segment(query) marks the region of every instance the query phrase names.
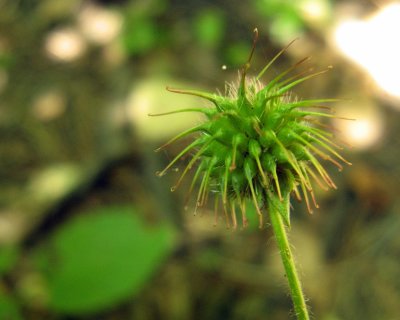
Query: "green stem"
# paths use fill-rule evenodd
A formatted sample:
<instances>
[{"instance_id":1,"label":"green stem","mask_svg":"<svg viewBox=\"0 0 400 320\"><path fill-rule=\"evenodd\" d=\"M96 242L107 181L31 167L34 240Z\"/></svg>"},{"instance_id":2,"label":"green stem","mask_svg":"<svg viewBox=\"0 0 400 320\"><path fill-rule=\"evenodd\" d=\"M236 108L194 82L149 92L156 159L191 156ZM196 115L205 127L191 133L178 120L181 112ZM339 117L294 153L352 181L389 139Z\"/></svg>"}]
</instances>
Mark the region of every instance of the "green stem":
<instances>
[{"instance_id":1,"label":"green stem","mask_svg":"<svg viewBox=\"0 0 400 320\"><path fill-rule=\"evenodd\" d=\"M284 213L287 218L290 210L289 199L289 195L286 195L282 202L276 197L269 197L268 206L271 224L273 229L284 267L290 290L295 312L298 320L310 320L304 296L292 253L290 247L282 214L281 210L288 210Z\"/></svg>"}]
</instances>

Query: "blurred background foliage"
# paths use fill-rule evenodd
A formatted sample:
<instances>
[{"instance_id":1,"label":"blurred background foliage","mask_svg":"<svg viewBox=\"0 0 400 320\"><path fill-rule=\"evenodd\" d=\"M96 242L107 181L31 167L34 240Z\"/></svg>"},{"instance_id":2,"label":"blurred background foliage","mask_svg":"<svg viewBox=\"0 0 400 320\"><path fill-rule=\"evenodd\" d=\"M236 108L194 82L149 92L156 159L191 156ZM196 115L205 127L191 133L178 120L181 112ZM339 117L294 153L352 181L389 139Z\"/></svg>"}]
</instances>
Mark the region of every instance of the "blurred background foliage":
<instances>
[{"instance_id":1,"label":"blurred background foliage","mask_svg":"<svg viewBox=\"0 0 400 320\"><path fill-rule=\"evenodd\" d=\"M269 228L260 231L254 226L234 232L226 228L223 220L214 226L212 209L205 208L194 218L192 203L185 209L185 186L170 194L170 188L177 176L172 173L160 180L155 175L188 140L169 147L165 153L154 154L153 150L173 135L199 121L198 116L178 115L160 118L148 118L147 113L199 106L203 102L188 96L177 96L164 90L166 86L224 91L225 81L236 81L237 71L246 60L251 46L253 28L258 27L260 36L251 70L254 74L291 40L298 39L270 71L272 77L305 56L313 56L310 63L317 71L333 65L333 70L298 87L295 94L312 98L331 97L345 99L337 105L338 113L358 119L354 122L335 122L338 134L353 146L345 152L354 165L340 174L330 170L340 188L333 193L318 192L321 208L309 217L302 204L293 203L291 237L300 266L305 289L315 318L325 320L354 319L398 319L400 295L399 179L400 171L399 113L400 109L400 68L398 59L390 60L397 26L387 16L379 20L375 15L391 5L390 1L268 0L236 1L101 0L95 1L71 0L0 0L0 319L288 319L291 306L280 261ZM358 21L356 31L341 23L347 19ZM392 15L400 10L393 5ZM391 22L385 31L378 29Z\"/></svg>"}]
</instances>

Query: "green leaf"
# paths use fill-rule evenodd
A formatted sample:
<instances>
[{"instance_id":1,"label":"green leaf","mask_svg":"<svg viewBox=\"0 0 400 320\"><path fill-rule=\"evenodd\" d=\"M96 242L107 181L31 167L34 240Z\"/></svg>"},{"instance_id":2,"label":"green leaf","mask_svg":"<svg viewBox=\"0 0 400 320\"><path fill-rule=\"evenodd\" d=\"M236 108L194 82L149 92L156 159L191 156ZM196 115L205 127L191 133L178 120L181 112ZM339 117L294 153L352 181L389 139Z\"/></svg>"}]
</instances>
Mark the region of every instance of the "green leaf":
<instances>
[{"instance_id":1,"label":"green leaf","mask_svg":"<svg viewBox=\"0 0 400 320\"><path fill-rule=\"evenodd\" d=\"M281 42L286 43L301 34L304 29L304 23L302 13L299 6L299 1L279 0L256 0L254 4L258 13L266 17L268 22L270 25L270 32L272 37Z\"/></svg>"},{"instance_id":2,"label":"green leaf","mask_svg":"<svg viewBox=\"0 0 400 320\"><path fill-rule=\"evenodd\" d=\"M124 33L122 38L123 44L129 54L144 54L152 50L157 44L159 40L159 36L162 31L157 29L156 24L152 20L144 18L138 17L128 17L126 22L125 27Z\"/></svg>"},{"instance_id":3,"label":"green leaf","mask_svg":"<svg viewBox=\"0 0 400 320\"><path fill-rule=\"evenodd\" d=\"M16 301L11 297L4 294L0 292L0 319L21 320L23 319L20 312L19 307Z\"/></svg>"},{"instance_id":4,"label":"green leaf","mask_svg":"<svg viewBox=\"0 0 400 320\"><path fill-rule=\"evenodd\" d=\"M108 308L139 292L170 252L174 242L174 231L167 225L152 226L145 224L132 207L109 207L88 213L82 213L77 217L71 220L54 234L48 247L44 248L38 254L44 274L48 282L50 298L50 307L56 311L71 314L79 314L93 312ZM43 264L43 256L47 256L47 265Z\"/></svg>"},{"instance_id":5,"label":"green leaf","mask_svg":"<svg viewBox=\"0 0 400 320\"><path fill-rule=\"evenodd\" d=\"M0 249L0 275L4 274L8 272L12 269L18 258L19 254L19 249L15 246L5 246L1 248Z\"/></svg>"},{"instance_id":6,"label":"green leaf","mask_svg":"<svg viewBox=\"0 0 400 320\"><path fill-rule=\"evenodd\" d=\"M219 11L215 10L204 10L198 14L194 22L194 31L197 37L199 42L203 45L207 47L212 48L216 47L221 40L224 32L225 26L225 21L223 15Z\"/></svg>"},{"instance_id":7,"label":"green leaf","mask_svg":"<svg viewBox=\"0 0 400 320\"><path fill-rule=\"evenodd\" d=\"M249 52L251 48L248 43L238 42L237 43L227 47L225 51L225 55L228 63L230 65L238 66L237 65L241 66L243 63L248 57Z\"/></svg>"}]
</instances>

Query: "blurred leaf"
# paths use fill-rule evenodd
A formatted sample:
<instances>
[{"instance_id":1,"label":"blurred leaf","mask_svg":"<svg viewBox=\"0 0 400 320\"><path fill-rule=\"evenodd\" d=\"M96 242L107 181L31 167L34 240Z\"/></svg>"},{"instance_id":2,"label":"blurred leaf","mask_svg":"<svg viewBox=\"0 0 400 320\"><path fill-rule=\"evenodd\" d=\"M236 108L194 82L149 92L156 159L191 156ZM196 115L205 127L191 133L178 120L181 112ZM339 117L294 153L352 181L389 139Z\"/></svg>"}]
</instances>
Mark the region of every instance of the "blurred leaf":
<instances>
[{"instance_id":1,"label":"blurred leaf","mask_svg":"<svg viewBox=\"0 0 400 320\"><path fill-rule=\"evenodd\" d=\"M271 35L279 41L284 43L291 40L303 31L304 23L301 10L297 1L279 0L255 0L255 7L258 12L266 17L271 26L270 31Z\"/></svg>"},{"instance_id":2,"label":"blurred leaf","mask_svg":"<svg viewBox=\"0 0 400 320\"><path fill-rule=\"evenodd\" d=\"M284 0L255 0L255 7L259 13L269 17L276 17L284 15L286 15L289 13L296 12L297 7L297 3L296 1Z\"/></svg>"},{"instance_id":3,"label":"blurred leaf","mask_svg":"<svg viewBox=\"0 0 400 320\"><path fill-rule=\"evenodd\" d=\"M187 95L182 95L177 100L176 94L169 92L165 89L166 85L176 88L189 88L195 85L181 82L175 79L154 77L136 83L128 99L128 110L127 114L137 133L144 141L155 141L165 143L166 139L175 135L182 131L198 124L199 118L199 114L187 113L175 114L171 116L170 125L166 126L165 117L151 117L147 114L156 114L185 108L198 105L199 101L198 97Z\"/></svg>"},{"instance_id":4,"label":"blurred leaf","mask_svg":"<svg viewBox=\"0 0 400 320\"><path fill-rule=\"evenodd\" d=\"M0 67L5 68L3 69L8 69L14 65L15 63L15 57L14 57L10 54L1 53L0 51Z\"/></svg>"},{"instance_id":5,"label":"blurred leaf","mask_svg":"<svg viewBox=\"0 0 400 320\"><path fill-rule=\"evenodd\" d=\"M154 48L157 44L159 35L161 31L157 29L156 25L150 19L138 17L127 17L125 25L125 29L123 37L123 42L124 46L128 53L133 54L142 54L147 52Z\"/></svg>"},{"instance_id":6,"label":"blurred leaf","mask_svg":"<svg viewBox=\"0 0 400 320\"><path fill-rule=\"evenodd\" d=\"M55 165L49 166L35 174L30 181L24 194L31 196L28 199L31 206L32 202L47 206L51 204L57 203L67 195L78 189L79 185L83 183L87 179L87 175L90 175L90 171L84 169L78 165L67 163L60 163Z\"/></svg>"},{"instance_id":7,"label":"blurred leaf","mask_svg":"<svg viewBox=\"0 0 400 320\"><path fill-rule=\"evenodd\" d=\"M171 4L168 0L137 0L130 3L134 5L132 6L131 6L130 10L139 11L143 14L147 15L148 16L153 16L158 15L166 11L167 9Z\"/></svg>"},{"instance_id":8,"label":"blurred leaf","mask_svg":"<svg viewBox=\"0 0 400 320\"><path fill-rule=\"evenodd\" d=\"M292 40L302 32L303 28L303 22L299 19L298 15L288 10L285 15L283 15L278 19L273 20L270 30L272 36L278 40L282 42L287 42Z\"/></svg>"},{"instance_id":9,"label":"blurred leaf","mask_svg":"<svg viewBox=\"0 0 400 320\"><path fill-rule=\"evenodd\" d=\"M239 42L230 46L226 49L226 56L227 62L229 65L236 66L241 66L247 61L249 53L251 49L251 48L248 43Z\"/></svg>"},{"instance_id":10,"label":"blurred leaf","mask_svg":"<svg viewBox=\"0 0 400 320\"><path fill-rule=\"evenodd\" d=\"M3 294L4 293L0 293L0 319L8 320L18 320L22 319L19 309L18 305L15 300L8 296Z\"/></svg>"},{"instance_id":11,"label":"blurred leaf","mask_svg":"<svg viewBox=\"0 0 400 320\"><path fill-rule=\"evenodd\" d=\"M45 254L39 251L37 255L41 261L42 268L48 281L50 296L50 307L59 312L74 314L93 312L101 310L111 306L130 296L138 293L173 247L174 232L168 225L150 227L143 222L130 206L104 208L73 219L55 233ZM43 267L43 255L47 255L47 266Z\"/></svg>"},{"instance_id":12,"label":"blurred leaf","mask_svg":"<svg viewBox=\"0 0 400 320\"><path fill-rule=\"evenodd\" d=\"M18 258L19 252L18 248L15 246L5 246L1 248L0 249L0 275L4 274L10 271L13 267Z\"/></svg>"},{"instance_id":13,"label":"blurred leaf","mask_svg":"<svg viewBox=\"0 0 400 320\"><path fill-rule=\"evenodd\" d=\"M207 47L212 48L216 47L221 40L224 32L225 26L225 20L223 15L219 11L215 10L204 10L197 15L194 22L194 32L198 39L199 43Z\"/></svg>"}]
</instances>

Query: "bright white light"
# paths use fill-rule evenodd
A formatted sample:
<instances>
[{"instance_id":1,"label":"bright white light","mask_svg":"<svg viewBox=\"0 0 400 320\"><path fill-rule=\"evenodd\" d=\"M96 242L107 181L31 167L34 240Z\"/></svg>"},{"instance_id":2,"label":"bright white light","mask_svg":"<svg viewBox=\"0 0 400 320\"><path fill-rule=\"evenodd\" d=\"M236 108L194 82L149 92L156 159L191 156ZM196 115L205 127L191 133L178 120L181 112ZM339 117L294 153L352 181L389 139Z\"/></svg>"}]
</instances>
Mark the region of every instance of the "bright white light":
<instances>
[{"instance_id":1,"label":"bright white light","mask_svg":"<svg viewBox=\"0 0 400 320\"><path fill-rule=\"evenodd\" d=\"M352 124L347 126L348 128L347 132L351 139L352 140L356 140L360 141L361 140L365 140L364 138L370 135L369 134L369 133L373 127L373 126L370 121L369 121L365 119L361 119Z\"/></svg>"},{"instance_id":2,"label":"bright white light","mask_svg":"<svg viewBox=\"0 0 400 320\"><path fill-rule=\"evenodd\" d=\"M400 46L398 42L398 37L397 30L400 30L400 4L390 4L375 15L365 20L356 20L344 22L338 26L335 32L335 39L338 46L344 54L359 64L369 72L379 86L388 93L394 96L400 97Z\"/></svg>"},{"instance_id":3,"label":"bright white light","mask_svg":"<svg viewBox=\"0 0 400 320\"><path fill-rule=\"evenodd\" d=\"M103 8L99 6L95 5L88 5L80 12L78 19L79 27L83 35L89 40L94 43L102 45L106 44L110 42L116 38L120 32L122 24L122 16L118 12Z\"/></svg>"},{"instance_id":4,"label":"bright white light","mask_svg":"<svg viewBox=\"0 0 400 320\"><path fill-rule=\"evenodd\" d=\"M381 113L375 108L371 106L365 105L358 108L352 107L342 107L342 111L339 107L339 113L345 114L349 114L356 120L347 120L335 119L335 128L337 128L344 141L348 143L356 149L365 149L371 147L379 141L383 133L383 121Z\"/></svg>"},{"instance_id":5,"label":"bright white light","mask_svg":"<svg viewBox=\"0 0 400 320\"><path fill-rule=\"evenodd\" d=\"M305 0L305 1L300 2L300 5L301 9L306 17L313 20L316 20L324 18L327 14L328 9L327 8L326 2L322 1L309 0Z\"/></svg>"},{"instance_id":6,"label":"bright white light","mask_svg":"<svg viewBox=\"0 0 400 320\"><path fill-rule=\"evenodd\" d=\"M68 62L75 60L81 56L86 49L86 43L81 35L75 30L71 28L64 28L52 32L46 37L45 44L45 48L49 56L55 60Z\"/></svg>"}]
</instances>

